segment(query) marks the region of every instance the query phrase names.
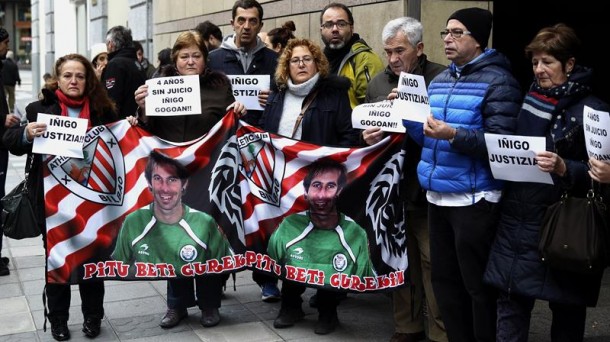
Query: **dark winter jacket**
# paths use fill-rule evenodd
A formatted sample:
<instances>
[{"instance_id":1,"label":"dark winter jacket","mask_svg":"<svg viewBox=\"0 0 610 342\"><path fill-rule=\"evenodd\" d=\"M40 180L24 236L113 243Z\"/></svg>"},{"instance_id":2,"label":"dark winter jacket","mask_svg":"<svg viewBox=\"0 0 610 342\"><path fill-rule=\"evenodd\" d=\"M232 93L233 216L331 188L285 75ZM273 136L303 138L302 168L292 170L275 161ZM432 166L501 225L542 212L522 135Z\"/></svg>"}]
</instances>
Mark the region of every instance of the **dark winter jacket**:
<instances>
[{"instance_id":1,"label":"dark winter jacket","mask_svg":"<svg viewBox=\"0 0 610 342\"><path fill-rule=\"evenodd\" d=\"M200 76L201 114L193 115L167 116L148 116L145 128L155 135L163 139L174 142L184 142L193 140L202 136L208 132L227 112L226 108L235 101L232 94L230 81L223 73L214 71L207 70L204 74ZM177 76L175 68L168 66L162 70L161 77L172 76Z\"/></svg>"},{"instance_id":2,"label":"dark winter jacket","mask_svg":"<svg viewBox=\"0 0 610 342\"><path fill-rule=\"evenodd\" d=\"M2 75L2 79L3 85L10 86L15 86L16 84L21 85L21 81L17 64L12 59L8 58L3 62Z\"/></svg>"},{"instance_id":3,"label":"dark winter jacket","mask_svg":"<svg viewBox=\"0 0 610 342\"><path fill-rule=\"evenodd\" d=\"M494 179L489 166L484 133L507 134L514 133L522 96L518 83L512 76L508 60L494 49L487 49L484 54L463 67L458 78L455 64L451 64L448 69L439 74L431 83L428 89L431 110L434 118L441 120L458 130L453 142L423 136L422 123L403 121L409 133L414 140L423 145L421 160L417 168L420 184L424 189L442 193L466 193L473 194L477 192L502 189L503 182Z\"/></svg>"},{"instance_id":4,"label":"dark winter jacket","mask_svg":"<svg viewBox=\"0 0 610 342\"><path fill-rule=\"evenodd\" d=\"M409 135L405 133L405 148L406 152L404 168L405 179L402 183L404 187L402 193L405 197L408 210L415 209L427 210L427 201L425 197L425 191L422 190L417 176L417 166L420 160L422 147L414 141ZM399 75L396 75L388 65L384 72L378 73L370 82L367 88L366 93L365 103L378 102L386 100L391 91L398 86ZM418 59L418 65L410 73L423 76L427 86L440 73L448 67L427 60L427 56L423 53Z\"/></svg>"},{"instance_id":5,"label":"dark winter jacket","mask_svg":"<svg viewBox=\"0 0 610 342\"><path fill-rule=\"evenodd\" d=\"M4 134L6 128L4 125L5 121L6 123L6 117L8 113L9 115L9 109L4 88L5 87L0 87L0 136ZM3 63L0 59L0 74L4 72L3 67ZM2 143L0 143L0 148L4 149L5 147L6 146Z\"/></svg>"},{"instance_id":6,"label":"dark winter jacket","mask_svg":"<svg viewBox=\"0 0 610 342\"><path fill-rule=\"evenodd\" d=\"M275 70L276 71L278 56L276 52L267 48L258 38L258 43L255 49L247 53L241 49L236 47L234 41L234 36L232 35L224 39L221 47L210 52L208 59L207 67L213 70L220 71L227 75L269 75L273 88ZM248 113L241 119L252 125L257 125L262 114L262 111L248 110ZM244 70L241 57L250 59L250 63L248 69Z\"/></svg>"},{"instance_id":7,"label":"dark winter jacket","mask_svg":"<svg viewBox=\"0 0 610 342\"><path fill-rule=\"evenodd\" d=\"M598 297L602 272L590 275L577 274L553 270L541 263L538 247L541 222L547 207L558 200L564 191L578 197L584 197L591 184L587 171L587 154L583 128L583 109L585 105L597 110L610 111L610 106L591 95L589 87L587 92L561 98L552 115L550 126L563 125L564 129L559 129L553 138L550 129L546 132L547 144L547 151L555 151L565 162L568 171L563 178L552 173L555 185L523 182L508 182L502 200L502 212L495 239L492 247L486 272L484 278L486 282L508 293L514 293L524 296L560 303L595 306ZM591 83L591 71L576 67L568 81L587 85ZM521 135L528 127L520 126L515 134ZM577 229L585 227L573 227Z\"/></svg>"},{"instance_id":8,"label":"dark winter jacket","mask_svg":"<svg viewBox=\"0 0 610 342\"><path fill-rule=\"evenodd\" d=\"M104 84L108 92L109 97L116 103L117 111L119 118L124 118L136 113L137 106L134 95L138 87L145 83L144 73L141 69L141 65L137 60L135 48L130 47L126 47L108 54L108 63L102 74L102 84Z\"/></svg>"},{"instance_id":9,"label":"dark winter jacket","mask_svg":"<svg viewBox=\"0 0 610 342\"><path fill-rule=\"evenodd\" d=\"M302 131L301 140L323 146L341 146L345 147L356 146L358 142L359 131L353 128L351 122L351 108L347 91L351 85L347 78L331 75L325 78L321 78L303 102L304 105L313 93L317 93L315 98L306 111L302 120ZM277 91L273 91L267 102L260 124L263 130L274 133L278 132L280 120L282 116L286 90L282 89Z\"/></svg>"},{"instance_id":10,"label":"dark winter jacket","mask_svg":"<svg viewBox=\"0 0 610 342\"><path fill-rule=\"evenodd\" d=\"M34 210L37 216L37 220L42 233L46 233L44 200L43 171L42 155L38 154L34 154L34 158L28 179L28 185L34 206ZM38 113L42 113L56 115L61 115L61 109L56 95L51 91L47 89L42 90L43 99L29 104L26 108L26 114L28 122L36 122ZM20 156L27 153L29 159L32 154L32 143L27 143L23 141L24 132L26 125L10 128L4 133L2 140L5 145L12 154ZM101 115L97 113L91 107L90 119L92 127L102 125L116 121L117 116L115 112L111 110L106 111Z\"/></svg>"}]
</instances>

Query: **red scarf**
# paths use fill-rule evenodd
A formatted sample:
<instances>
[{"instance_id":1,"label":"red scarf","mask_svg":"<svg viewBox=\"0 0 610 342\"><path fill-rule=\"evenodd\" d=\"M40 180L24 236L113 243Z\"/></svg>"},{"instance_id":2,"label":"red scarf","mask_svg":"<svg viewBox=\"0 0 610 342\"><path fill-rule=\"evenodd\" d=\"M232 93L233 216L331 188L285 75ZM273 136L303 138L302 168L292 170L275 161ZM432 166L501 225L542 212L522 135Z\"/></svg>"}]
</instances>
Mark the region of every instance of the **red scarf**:
<instances>
[{"instance_id":1,"label":"red scarf","mask_svg":"<svg viewBox=\"0 0 610 342\"><path fill-rule=\"evenodd\" d=\"M88 128L92 127L90 119L90 115L89 100L88 96L85 96L79 100L67 97L60 89L56 89L55 93L59 100L59 104L61 109L61 116L68 116L68 107L73 108L81 108L78 118L88 119Z\"/></svg>"}]
</instances>

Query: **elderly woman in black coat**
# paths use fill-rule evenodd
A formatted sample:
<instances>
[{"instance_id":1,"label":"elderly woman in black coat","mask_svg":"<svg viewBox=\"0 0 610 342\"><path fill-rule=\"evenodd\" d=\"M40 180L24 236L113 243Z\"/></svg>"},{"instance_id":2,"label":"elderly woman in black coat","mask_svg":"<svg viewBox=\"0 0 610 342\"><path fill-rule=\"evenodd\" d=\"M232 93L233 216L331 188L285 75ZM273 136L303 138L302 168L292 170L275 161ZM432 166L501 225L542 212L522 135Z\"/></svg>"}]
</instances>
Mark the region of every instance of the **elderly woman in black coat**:
<instances>
[{"instance_id":1,"label":"elderly woman in black coat","mask_svg":"<svg viewBox=\"0 0 610 342\"><path fill-rule=\"evenodd\" d=\"M596 305L599 293L602 270L588 274L580 274L554 269L542 263L538 250L541 224L547 208L559 199L564 192L568 192L571 196L584 197L591 185L591 179L588 173L588 159L583 127L583 110L585 105L597 110L608 111L610 107L591 94L592 70L578 65L575 56L580 42L572 28L562 24L541 29L524 50L532 63L535 80L524 100L518 121L517 135L546 137L546 151L536 153L536 159L540 170L551 174L554 184L508 182L505 190L501 217L485 275L485 280L499 289L497 336L497 341L527 341L532 308L537 299L548 301L552 314L551 341L582 341L584 334L586 307Z\"/></svg>"}]
</instances>

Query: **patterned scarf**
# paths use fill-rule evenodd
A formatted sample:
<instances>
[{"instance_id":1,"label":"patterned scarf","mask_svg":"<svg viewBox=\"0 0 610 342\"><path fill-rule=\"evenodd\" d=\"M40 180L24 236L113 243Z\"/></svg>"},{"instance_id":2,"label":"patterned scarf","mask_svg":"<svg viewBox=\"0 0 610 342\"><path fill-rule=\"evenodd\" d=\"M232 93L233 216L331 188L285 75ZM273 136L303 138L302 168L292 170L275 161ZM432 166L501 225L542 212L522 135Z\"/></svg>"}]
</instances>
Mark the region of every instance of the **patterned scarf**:
<instances>
[{"instance_id":1,"label":"patterned scarf","mask_svg":"<svg viewBox=\"0 0 610 342\"><path fill-rule=\"evenodd\" d=\"M80 100L70 98L65 95L60 89L55 90L55 94L59 100L59 104L61 109L61 116L68 116L68 107L73 108L81 108L78 118L88 119L88 128L92 128L90 117L90 111L89 100L88 96L84 96Z\"/></svg>"},{"instance_id":2,"label":"patterned scarf","mask_svg":"<svg viewBox=\"0 0 610 342\"><path fill-rule=\"evenodd\" d=\"M587 84L590 79L590 69L579 67L575 67L574 72L564 84L550 89L543 89L535 81L524 99L518 119L517 134L528 136L546 136L550 130L552 136L563 136L563 132L570 129L574 121L567 119L565 115L560 115L562 111L581 98L590 93L591 89ZM553 125L551 129L551 122Z\"/></svg>"}]
</instances>

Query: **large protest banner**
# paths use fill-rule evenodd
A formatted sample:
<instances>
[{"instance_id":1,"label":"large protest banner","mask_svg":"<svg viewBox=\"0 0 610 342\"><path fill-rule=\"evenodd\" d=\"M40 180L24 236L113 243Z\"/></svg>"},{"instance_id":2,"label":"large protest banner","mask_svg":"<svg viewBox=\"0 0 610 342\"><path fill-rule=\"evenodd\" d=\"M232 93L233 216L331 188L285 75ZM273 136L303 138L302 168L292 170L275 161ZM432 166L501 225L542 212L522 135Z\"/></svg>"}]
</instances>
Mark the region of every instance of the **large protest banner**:
<instances>
[{"instance_id":1,"label":"large protest banner","mask_svg":"<svg viewBox=\"0 0 610 342\"><path fill-rule=\"evenodd\" d=\"M114 280L164 279L251 269L258 269L282 278L301 282L308 285L341 288L356 291L375 291L404 285L407 262L404 212L400 200L399 186L404 155L402 134L390 135L378 144L364 148L332 148L305 143L265 132L235 119L230 111L207 135L198 140L178 145L158 139L139 127L131 127L125 120L105 126L94 127L87 133L83 159L51 156L47 161L44 183L47 220L47 280L56 283L77 283L83 279ZM183 202L190 207L211 215L230 244L233 253L219 259L210 259L203 263L185 262L182 267L167 272L168 264L128 264L110 258L125 216L148 205L153 201L144 172L149 155L153 149L185 165L191 173ZM311 164L320 160L332 161L344 165L347 170L347 182L338 199L338 211L342 213L344 227L335 230L339 244L331 269L318 269L290 266L270 257L266 250L269 238L285 218L295 214L307 213L308 205L304 195L303 180ZM365 230L372 271L366 274L353 274L345 270L345 265L358 260L357 251L350 246L349 232L359 226Z\"/></svg>"}]
</instances>

